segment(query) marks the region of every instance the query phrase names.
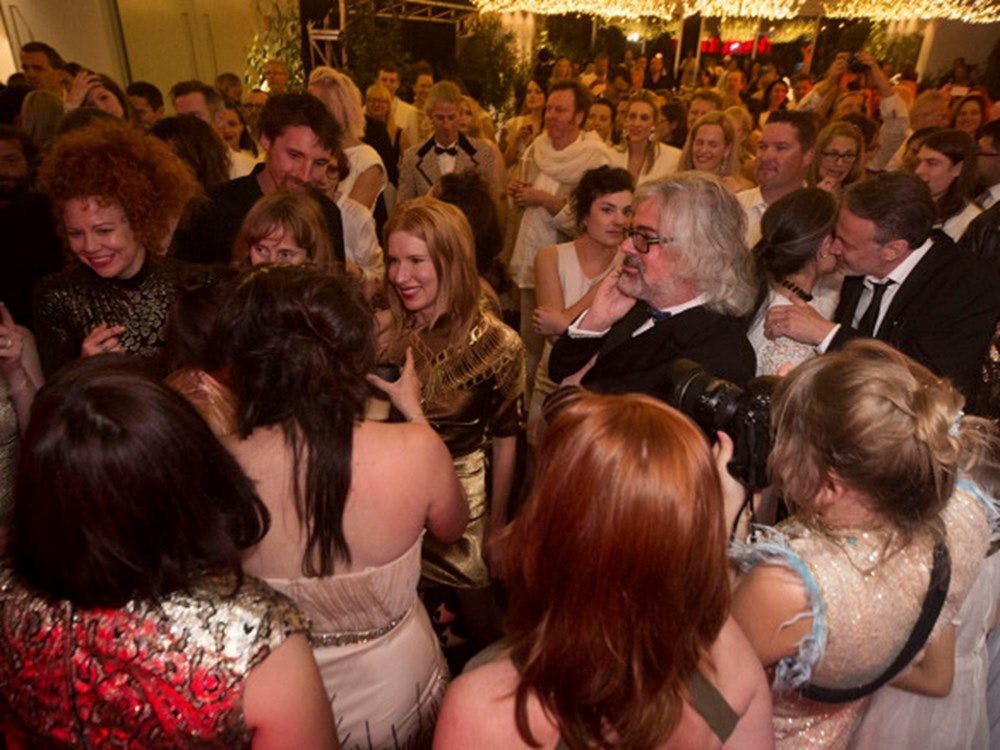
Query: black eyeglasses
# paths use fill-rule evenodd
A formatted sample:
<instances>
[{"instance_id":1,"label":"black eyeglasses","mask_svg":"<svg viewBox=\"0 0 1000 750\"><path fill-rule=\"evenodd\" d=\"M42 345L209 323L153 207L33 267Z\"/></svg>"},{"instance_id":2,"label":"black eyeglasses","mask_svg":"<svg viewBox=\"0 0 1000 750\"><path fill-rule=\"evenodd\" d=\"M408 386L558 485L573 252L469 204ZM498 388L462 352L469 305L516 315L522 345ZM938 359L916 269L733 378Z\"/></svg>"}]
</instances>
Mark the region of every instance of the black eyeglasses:
<instances>
[{"instance_id":1,"label":"black eyeglasses","mask_svg":"<svg viewBox=\"0 0 1000 750\"><path fill-rule=\"evenodd\" d=\"M840 152L832 150L821 151L822 156L833 161L844 161L846 162L855 160L858 156L858 152Z\"/></svg>"},{"instance_id":2,"label":"black eyeglasses","mask_svg":"<svg viewBox=\"0 0 1000 750\"><path fill-rule=\"evenodd\" d=\"M675 238L652 235L648 235L635 230L628 230L624 233L631 242L634 249L641 254L648 254L650 246L658 244L666 244L674 241Z\"/></svg>"}]
</instances>

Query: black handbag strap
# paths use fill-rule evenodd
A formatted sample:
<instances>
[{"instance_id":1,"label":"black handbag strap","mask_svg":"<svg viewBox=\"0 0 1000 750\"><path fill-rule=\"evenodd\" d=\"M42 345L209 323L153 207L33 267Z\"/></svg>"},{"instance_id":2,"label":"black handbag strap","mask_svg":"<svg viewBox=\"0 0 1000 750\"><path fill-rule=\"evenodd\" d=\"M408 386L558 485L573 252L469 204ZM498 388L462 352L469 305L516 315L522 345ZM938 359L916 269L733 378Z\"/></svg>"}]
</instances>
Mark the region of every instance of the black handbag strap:
<instances>
[{"instance_id":1,"label":"black handbag strap","mask_svg":"<svg viewBox=\"0 0 1000 750\"><path fill-rule=\"evenodd\" d=\"M950 554L945 544L938 541L933 550L933 563L928 591L925 597L920 615L907 641L897 656L885 671L875 679L864 685L848 688L832 688L816 685L811 683L800 689L800 694L813 701L828 703L844 703L853 701L871 694L898 675L913 659L926 643L942 609L950 586L951 568Z\"/></svg>"}]
</instances>

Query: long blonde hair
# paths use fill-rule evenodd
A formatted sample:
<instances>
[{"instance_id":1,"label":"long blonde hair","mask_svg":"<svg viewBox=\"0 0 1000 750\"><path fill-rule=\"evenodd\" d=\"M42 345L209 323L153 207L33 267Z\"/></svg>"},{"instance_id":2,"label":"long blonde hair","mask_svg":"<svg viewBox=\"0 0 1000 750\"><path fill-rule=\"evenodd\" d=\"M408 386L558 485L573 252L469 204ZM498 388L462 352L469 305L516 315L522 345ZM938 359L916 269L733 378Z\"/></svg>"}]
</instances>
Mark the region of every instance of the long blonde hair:
<instances>
[{"instance_id":1,"label":"long blonde hair","mask_svg":"<svg viewBox=\"0 0 1000 750\"><path fill-rule=\"evenodd\" d=\"M643 165L639 175L649 173L654 166L660 145L655 137L655 127L661 117L658 98L651 92L644 89L632 95L628 100L628 104L625 115L635 103L642 103L651 107L653 112L653 135L645 144ZM624 137L620 150L627 153L629 145Z\"/></svg>"},{"instance_id":2,"label":"long blonde hair","mask_svg":"<svg viewBox=\"0 0 1000 750\"><path fill-rule=\"evenodd\" d=\"M312 71L309 78L308 87L315 96L320 99L334 118L342 128L345 134L359 141L364 135L365 124L361 94L353 80L345 74L326 66L319 66Z\"/></svg>"},{"instance_id":3,"label":"long blonde hair","mask_svg":"<svg viewBox=\"0 0 1000 750\"><path fill-rule=\"evenodd\" d=\"M398 206L385 226L384 235L388 242L393 232L404 232L425 243L438 280L438 292L431 321L425 326L418 326L414 315L406 309L392 285L387 285L388 304L393 318L389 332L389 357L401 356L414 334L441 347L459 344L464 341L476 318L480 288L475 262L473 233L470 224L460 209L433 197L425 196L407 201Z\"/></svg>"}]
</instances>

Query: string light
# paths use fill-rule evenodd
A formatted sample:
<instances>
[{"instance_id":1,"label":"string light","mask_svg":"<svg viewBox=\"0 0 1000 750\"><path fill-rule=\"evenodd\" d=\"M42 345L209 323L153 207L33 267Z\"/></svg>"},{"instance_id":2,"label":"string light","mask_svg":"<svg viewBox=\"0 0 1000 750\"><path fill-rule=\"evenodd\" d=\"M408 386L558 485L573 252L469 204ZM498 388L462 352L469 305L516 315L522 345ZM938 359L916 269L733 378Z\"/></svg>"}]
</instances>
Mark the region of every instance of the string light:
<instances>
[{"instance_id":1,"label":"string light","mask_svg":"<svg viewBox=\"0 0 1000 750\"><path fill-rule=\"evenodd\" d=\"M474 0L480 12L508 13L524 11L547 15L590 15L605 19L643 19L674 20L699 13L704 17L734 20L747 24L756 24L760 19L781 20L797 18L806 0ZM867 18L878 22L913 18L926 20L938 18L973 23L1000 23L1000 3L990 0L909 0L903 9L898 0L824 0L823 16L840 19ZM813 29L797 28L792 30L781 28L771 36L772 41L792 40L811 33ZM746 38L752 37L757 31L755 26ZM744 38L739 33L726 38Z\"/></svg>"}]
</instances>

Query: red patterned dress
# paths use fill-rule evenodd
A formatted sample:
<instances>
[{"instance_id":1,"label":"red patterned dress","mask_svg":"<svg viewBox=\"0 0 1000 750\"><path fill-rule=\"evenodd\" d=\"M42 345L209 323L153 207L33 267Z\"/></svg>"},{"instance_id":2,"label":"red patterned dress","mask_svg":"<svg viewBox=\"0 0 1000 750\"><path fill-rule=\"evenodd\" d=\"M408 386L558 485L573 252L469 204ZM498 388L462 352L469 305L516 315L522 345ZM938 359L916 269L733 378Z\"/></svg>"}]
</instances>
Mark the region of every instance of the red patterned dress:
<instances>
[{"instance_id":1,"label":"red patterned dress","mask_svg":"<svg viewBox=\"0 0 1000 750\"><path fill-rule=\"evenodd\" d=\"M302 617L289 600L249 576L234 594L231 576L204 577L188 592L176 592L160 602L133 601L118 609L80 609L66 601L48 601L19 582L6 568L0 572L0 726L14 746L58 745L126 749L178 747L221 748L248 747L253 734L243 717L243 687L250 670L293 633L308 629Z\"/></svg>"}]
</instances>

